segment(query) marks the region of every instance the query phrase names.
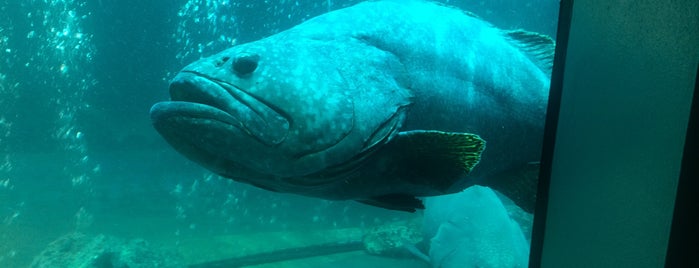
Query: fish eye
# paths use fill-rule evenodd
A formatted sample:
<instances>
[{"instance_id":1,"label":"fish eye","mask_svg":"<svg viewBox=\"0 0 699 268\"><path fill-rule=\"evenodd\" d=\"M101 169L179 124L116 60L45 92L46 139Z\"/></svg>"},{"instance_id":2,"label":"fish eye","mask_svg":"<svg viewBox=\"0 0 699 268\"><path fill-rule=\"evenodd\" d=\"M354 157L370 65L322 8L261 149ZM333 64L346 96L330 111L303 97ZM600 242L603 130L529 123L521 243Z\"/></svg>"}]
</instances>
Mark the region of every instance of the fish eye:
<instances>
[{"instance_id":1,"label":"fish eye","mask_svg":"<svg viewBox=\"0 0 699 268\"><path fill-rule=\"evenodd\" d=\"M254 72L258 65L258 62L260 58L258 54L245 54L237 57L232 65L233 71L239 76L246 76Z\"/></svg>"}]
</instances>

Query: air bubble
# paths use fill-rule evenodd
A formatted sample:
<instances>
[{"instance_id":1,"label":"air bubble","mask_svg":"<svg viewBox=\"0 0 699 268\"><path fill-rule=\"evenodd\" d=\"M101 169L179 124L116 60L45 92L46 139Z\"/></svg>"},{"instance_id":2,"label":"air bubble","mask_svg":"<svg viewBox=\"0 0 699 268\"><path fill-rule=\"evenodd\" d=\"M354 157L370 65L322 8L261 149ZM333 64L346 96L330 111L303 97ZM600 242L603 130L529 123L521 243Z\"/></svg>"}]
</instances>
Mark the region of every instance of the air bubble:
<instances>
[{"instance_id":1,"label":"air bubble","mask_svg":"<svg viewBox=\"0 0 699 268\"><path fill-rule=\"evenodd\" d=\"M4 188L9 188L10 183L10 179L8 178L7 179L1 180L0 181L0 186Z\"/></svg>"},{"instance_id":2,"label":"air bubble","mask_svg":"<svg viewBox=\"0 0 699 268\"><path fill-rule=\"evenodd\" d=\"M59 68L59 70L62 74L66 74L68 71L68 66L64 64L61 64Z\"/></svg>"}]
</instances>

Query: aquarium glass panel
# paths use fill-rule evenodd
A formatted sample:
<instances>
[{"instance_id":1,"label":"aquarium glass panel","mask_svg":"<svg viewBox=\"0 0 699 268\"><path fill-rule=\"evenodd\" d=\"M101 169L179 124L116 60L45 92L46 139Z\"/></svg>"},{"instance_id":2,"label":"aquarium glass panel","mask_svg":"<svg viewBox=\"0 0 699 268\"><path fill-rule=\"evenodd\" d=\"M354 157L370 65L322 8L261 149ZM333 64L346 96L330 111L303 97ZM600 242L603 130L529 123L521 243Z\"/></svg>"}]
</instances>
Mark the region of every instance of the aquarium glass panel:
<instances>
[{"instance_id":1,"label":"aquarium glass panel","mask_svg":"<svg viewBox=\"0 0 699 268\"><path fill-rule=\"evenodd\" d=\"M205 0L149 1L91 0L0 1L0 267L244 267L523 267L527 264L544 124L556 35L558 0L434 1L277 0Z\"/></svg>"}]
</instances>

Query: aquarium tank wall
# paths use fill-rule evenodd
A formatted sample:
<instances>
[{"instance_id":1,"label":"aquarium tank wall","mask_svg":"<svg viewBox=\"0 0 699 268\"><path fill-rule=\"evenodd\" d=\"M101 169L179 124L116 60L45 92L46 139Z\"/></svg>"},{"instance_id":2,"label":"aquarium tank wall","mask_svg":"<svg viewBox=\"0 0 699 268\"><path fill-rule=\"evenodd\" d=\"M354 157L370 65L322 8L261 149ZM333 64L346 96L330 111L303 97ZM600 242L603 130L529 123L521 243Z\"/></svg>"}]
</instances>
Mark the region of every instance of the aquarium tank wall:
<instances>
[{"instance_id":1,"label":"aquarium tank wall","mask_svg":"<svg viewBox=\"0 0 699 268\"><path fill-rule=\"evenodd\" d=\"M627 117L605 117L625 104L651 105L665 114L643 116L654 126L666 116L680 118L667 123L673 143L638 155L623 151L636 144L632 138L604 156L612 169L622 155L637 155L649 162L664 149L681 150L690 91L676 91L679 101L650 94L655 81L672 81L691 87L684 72L696 67L696 29L672 27L696 24L696 3L670 5L651 17L653 22L670 20L652 32L637 28L656 5L645 2L634 16L629 6L591 3L567 10L559 25L559 1L543 0L342 1L291 1L217 0L137 1L97 0L22 1L0 0L0 167L0 267L520 267L584 262L567 251L566 228L577 228L576 239L611 233L607 247L579 247L588 261L613 249L621 223L599 233L595 218L632 208L628 216L619 217L637 246L597 263L661 263L673 207L675 180L637 183L636 176L603 182L604 174L584 183L589 173L581 172L577 160L566 167L566 152L579 151L588 140L574 138L582 127L590 137L613 143L604 135L618 135ZM329 130L343 129L335 117L319 130L304 132L298 113L315 119L351 105L355 128L365 130L349 154L329 154L317 161L296 162L261 149L303 148L292 160L319 153ZM653 217L638 226L631 219L648 210L629 201L606 206L624 188L660 195L662 202L649 201ZM646 66L643 74L660 69L666 70L637 83L635 99L627 99L627 84L616 81L617 76L639 77L631 67ZM268 51L285 51L272 56L291 60L283 64L284 76L270 76ZM314 99L328 105L305 115L279 103L302 109L299 101L323 95ZM607 121L591 120L579 105L599 107L598 95L611 94L598 111ZM245 129L236 133L252 139L234 144L243 151L227 150L234 141L220 137L232 129ZM649 240L660 243L645 260L622 262L643 252ZM638 143L651 140L656 133L641 127L645 121L636 125ZM580 122L616 125L599 136ZM313 60L335 63L332 68L300 68ZM283 147L296 132L308 134L296 147ZM679 155L666 159L667 174L678 171ZM397 115L371 121L386 108L395 108ZM660 47L641 45L659 35L666 37ZM629 40L623 47L606 46L619 35ZM253 49L262 40L273 40L277 48ZM605 59L615 59L600 79L598 71ZM591 201L583 194L612 185ZM300 38L319 46L299 50ZM575 223L559 221L577 210ZM264 92L280 92L291 84L295 90L271 96ZM236 82L267 76L247 86ZM272 81L287 84L262 91ZM624 15L605 21L607 12ZM326 139L344 140L349 132ZM374 8L390 2L395 8ZM172 100L172 106L152 106ZM676 69L659 68L657 61ZM671 56L643 57L648 53ZM201 152L225 153L215 157ZM432 92L449 92L440 98ZM568 195L571 187L582 191ZM650 230L649 236L633 236ZM400 30L401 38L390 38Z\"/></svg>"}]
</instances>

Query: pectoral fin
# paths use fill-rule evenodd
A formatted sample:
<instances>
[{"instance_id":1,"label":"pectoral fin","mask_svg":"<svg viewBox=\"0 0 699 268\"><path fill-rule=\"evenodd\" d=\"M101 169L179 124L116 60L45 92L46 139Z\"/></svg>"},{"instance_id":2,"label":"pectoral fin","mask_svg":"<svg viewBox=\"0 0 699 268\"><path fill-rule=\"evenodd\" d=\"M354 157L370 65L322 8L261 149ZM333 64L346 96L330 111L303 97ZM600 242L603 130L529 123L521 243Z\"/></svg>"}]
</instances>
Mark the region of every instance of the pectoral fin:
<instances>
[{"instance_id":1,"label":"pectoral fin","mask_svg":"<svg viewBox=\"0 0 699 268\"><path fill-rule=\"evenodd\" d=\"M477 164L485 147L485 142L476 134L419 130L398 133L391 141L378 151L372 157L363 168L369 170L372 178L383 182L395 193L356 200L366 204L389 209L412 212L424 208L422 201L416 198L422 196L431 196L451 193L459 191L464 188L453 189L454 184L464 178Z\"/></svg>"},{"instance_id":2,"label":"pectoral fin","mask_svg":"<svg viewBox=\"0 0 699 268\"><path fill-rule=\"evenodd\" d=\"M458 180L470 173L480 160L481 154L485 148L485 141L475 134L437 131L429 130L419 130L399 133L381 152L384 156L381 160L385 163L387 176L396 176L406 182L420 186L425 186L437 191L430 195L443 194Z\"/></svg>"}]
</instances>

